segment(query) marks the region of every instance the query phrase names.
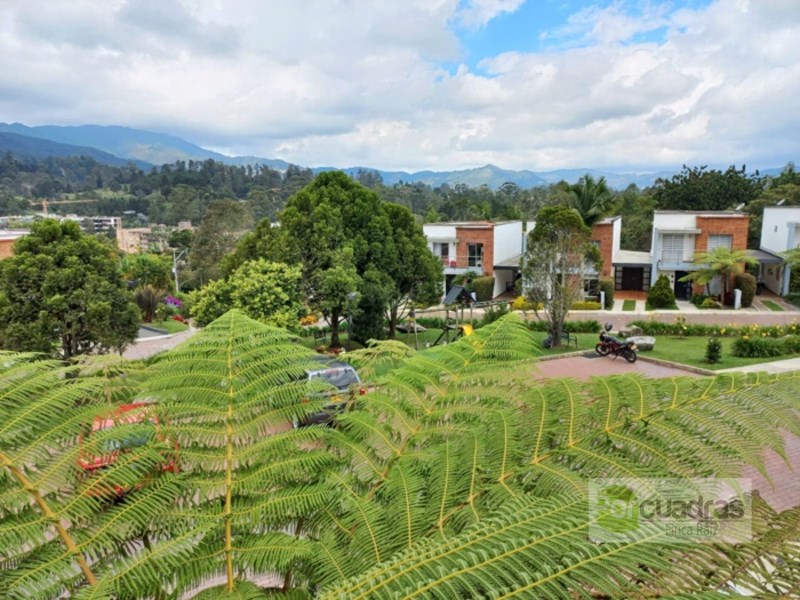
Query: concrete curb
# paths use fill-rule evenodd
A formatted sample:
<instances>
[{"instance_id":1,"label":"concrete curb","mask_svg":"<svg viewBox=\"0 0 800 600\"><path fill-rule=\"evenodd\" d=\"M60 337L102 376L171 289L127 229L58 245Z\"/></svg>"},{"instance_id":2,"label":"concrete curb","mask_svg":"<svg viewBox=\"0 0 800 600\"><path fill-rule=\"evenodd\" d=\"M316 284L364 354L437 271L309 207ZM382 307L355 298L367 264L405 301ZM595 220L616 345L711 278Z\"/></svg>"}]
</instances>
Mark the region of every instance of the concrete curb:
<instances>
[{"instance_id":1,"label":"concrete curb","mask_svg":"<svg viewBox=\"0 0 800 600\"><path fill-rule=\"evenodd\" d=\"M538 358L538 362L545 362L559 359L564 358L568 358L578 356L591 356L596 353L592 350L593 351L581 350L576 350L578 351L567 352L559 354L549 355L542 356Z\"/></svg>"},{"instance_id":2,"label":"concrete curb","mask_svg":"<svg viewBox=\"0 0 800 600\"><path fill-rule=\"evenodd\" d=\"M641 360L662 366L683 370L705 376L714 376L718 375L718 372L693 366L657 358L645 356L641 353L638 353L638 360Z\"/></svg>"},{"instance_id":3,"label":"concrete curb","mask_svg":"<svg viewBox=\"0 0 800 600\"><path fill-rule=\"evenodd\" d=\"M162 340L171 338L175 336L187 333L193 329L194 329L191 325L189 328L183 331L157 336L153 336L141 338L137 338L133 343L146 343L146 342Z\"/></svg>"}]
</instances>

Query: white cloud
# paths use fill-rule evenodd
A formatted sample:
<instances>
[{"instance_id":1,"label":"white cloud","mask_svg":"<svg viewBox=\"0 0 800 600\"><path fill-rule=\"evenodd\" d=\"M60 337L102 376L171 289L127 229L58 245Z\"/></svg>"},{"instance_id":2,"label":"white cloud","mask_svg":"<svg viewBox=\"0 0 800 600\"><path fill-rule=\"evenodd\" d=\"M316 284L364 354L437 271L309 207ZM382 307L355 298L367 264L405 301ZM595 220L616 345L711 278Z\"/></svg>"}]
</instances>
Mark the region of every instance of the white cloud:
<instances>
[{"instance_id":1,"label":"white cloud","mask_svg":"<svg viewBox=\"0 0 800 600\"><path fill-rule=\"evenodd\" d=\"M89 0L24 2L20 0L0 6L0 121L20 121L30 124L121 124L176 133L198 143L310 165L365 165L394 169L471 167L489 162L509 168L614 167L647 168L700 164L778 166L797 157L800 122L795 101L800 95L800 56L794 48L800 36L800 16L795 0L717 0L706 9L667 11L665 3L647 2L633 14L624 2L576 11L565 25L546 35L544 50L486 56L474 70L463 64L452 70L440 66L465 62L466 51L453 28L455 24L479 29L498 16L518 10L521 0L371 2L354 0L261 3L248 0L110 0L100 3Z\"/></svg>"}]
</instances>

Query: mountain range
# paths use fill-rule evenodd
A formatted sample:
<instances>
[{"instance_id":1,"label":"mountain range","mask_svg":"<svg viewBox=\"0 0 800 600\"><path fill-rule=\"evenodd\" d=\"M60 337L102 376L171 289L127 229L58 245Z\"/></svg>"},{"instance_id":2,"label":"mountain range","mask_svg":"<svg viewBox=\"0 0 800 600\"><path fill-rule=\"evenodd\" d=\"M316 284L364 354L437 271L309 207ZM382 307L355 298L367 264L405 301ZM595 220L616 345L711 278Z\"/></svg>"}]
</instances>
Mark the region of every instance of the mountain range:
<instances>
[{"instance_id":1,"label":"mountain range","mask_svg":"<svg viewBox=\"0 0 800 600\"><path fill-rule=\"evenodd\" d=\"M263 165L284 172L290 165L285 160L246 156L233 157L212 151L173 135L119 126L82 125L78 126L64 126L48 125L30 127L20 123L0 123L0 152L10 151L17 156L43 158L49 156L88 156L102 163L118 166L133 162L141 168L183 161L212 159L230 165ZM523 188L552 184L563 180L572 183L589 172L594 178L605 177L609 186L614 189L623 189L632 183L642 188L650 186L659 177L671 177L675 172L667 171L648 173L620 173L591 169L566 169L540 172L527 170L507 170L490 164L481 167L450 171L385 171L369 167L320 167L311 169L316 172L340 169L354 176L360 170L378 172L387 186L400 182L419 182L432 186L465 184L471 187L487 185L494 190L506 182L512 182ZM780 173L781 168L761 171L762 175Z\"/></svg>"}]
</instances>

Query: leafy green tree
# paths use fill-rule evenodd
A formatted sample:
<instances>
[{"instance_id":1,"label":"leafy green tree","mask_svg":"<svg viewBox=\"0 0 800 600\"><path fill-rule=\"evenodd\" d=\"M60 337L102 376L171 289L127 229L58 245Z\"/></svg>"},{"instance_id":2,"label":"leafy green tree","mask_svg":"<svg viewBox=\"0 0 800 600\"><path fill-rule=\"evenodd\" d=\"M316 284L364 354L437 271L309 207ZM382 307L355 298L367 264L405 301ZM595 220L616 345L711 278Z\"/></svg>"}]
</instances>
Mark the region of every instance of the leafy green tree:
<instances>
[{"instance_id":1,"label":"leafy green tree","mask_svg":"<svg viewBox=\"0 0 800 600\"><path fill-rule=\"evenodd\" d=\"M615 213L622 217L622 227L620 244L622 248L638 251L649 251L652 241L653 212L656 207L655 201L651 195L641 193L637 186L633 184L617 196Z\"/></svg>"},{"instance_id":2,"label":"leafy green tree","mask_svg":"<svg viewBox=\"0 0 800 600\"><path fill-rule=\"evenodd\" d=\"M312 277L312 288L311 303L322 312L331 326L331 347L340 347L339 326L342 320L347 318L349 312L355 309L359 300L357 291L363 282L354 264L351 247L344 247L337 252L337 259L330 268L316 272Z\"/></svg>"},{"instance_id":3,"label":"leafy green tree","mask_svg":"<svg viewBox=\"0 0 800 600\"><path fill-rule=\"evenodd\" d=\"M569 187L574 196L572 205L580 215L585 225L590 227L607 215L611 208L613 197L604 177L596 181L591 175L587 173L579 179L577 183Z\"/></svg>"},{"instance_id":4,"label":"leafy green tree","mask_svg":"<svg viewBox=\"0 0 800 600\"><path fill-rule=\"evenodd\" d=\"M248 204L239 201L227 199L213 202L209 205L208 210L200 226L194 234L189 255L189 263L194 273L195 278L202 284L219 278L221 274L220 263L225 255L235 250L237 242L253 227L253 217Z\"/></svg>"},{"instance_id":5,"label":"leafy green tree","mask_svg":"<svg viewBox=\"0 0 800 600\"><path fill-rule=\"evenodd\" d=\"M746 250L733 250L720 246L708 252L702 252L695 255L692 262L701 268L681 278L681 281L691 281L705 286L717 279L721 280L723 295L723 302L729 302L729 288L732 277L745 271L745 265L758 265L758 260L748 254Z\"/></svg>"},{"instance_id":6,"label":"leafy green tree","mask_svg":"<svg viewBox=\"0 0 800 600\"><path fill-rule=\"evenodd\" d=\"M204 326L221 316L232 308L238 309L251 318L266 324L294 330L298 328L298 320L303 309L301 287L301 271L299 267L259 260L245 262L226 279L215 280L190 294L191 313L198 325Z\"/></svg>"},{"instance_id":7,"label":"leafy green tree","mask_svg":"<svg viewBox=\"0 0 800 600\"><path fill-rule=\"evenodd\" d=\"M114 350L121 351L135 339L140 321L138 309L123 279L116 251L108 241L82 233L78 223L46 220L33 225L30 234L16 241L13 257L0 262L0 343L4 349L34 351L55 354L66 360L81 354Z\"/></svg>"},{"instance_id":8,"label":"leafy green tree","mask_svg":"<svg viewBox=\"0 0 800 600\"><path fill-rule=\"evenodd\" d=\"M167 243L169 247L178 251L190 248L192 244L193 232L191 229L175 229L169 234Z\"/></svg>"},{"instance_id":9,"label":"leafy green tree","mask_svg":"<svg viewBox=\"0 0 800 600\"><path fill-rule=\"evenodd\" d=\"M544 207L538 214L534 230L529 234L527 251L524 257L523 273L523 286L538 318L541 311L548 324L553 347L559 347L566 317L573 304L583 298L585 275L591 263L597 261L597 250L590 240L591 231L584 223L580 215L575 209L562 205Z\"/></svg>"},{"instance_id":10,"label":"leafy green tree","mask_svg":"<svg viewBox=\"0 0 800 600\"><path fill-rule=\"evenodd\" d=\"M441 297L443 277L442 264L429 250L423 231L407 208L396 204L385 203L383 207L392 225L392 235L394 256L388 258L388 263L383 272L388 275L386 297L386 312L389 328L388 337L394 339L398 322L406 315L410 304L415 303L429 305L437 303Z\"/></svg>"},{"instance_id":11,"label":"leafy green tree","mask_svg":"<svg viewBox=\"0 0 800 600\"><path fill-rule=\"evenodd\" d=\"M388 296L393 285L389 276L372 268L363 275L359 288L357 309L353 312L351 327L348 332L348 338L365 346L369 340L384 340L386 336L385 320L384 316L386 307L389 300Z\"/></svg>"},{"instance_id":12,"label":"leafy green tree","mask_svg":"<svg viewBox=\"0 0 800 600\"><path fill-rule=\"evenodd\" d=\"M160 289L167 289L171 287L172 279L172 275L171 271L172 263L171 258L162 255L145 253L139 254L127 255L122 259L122 268L125 278L130 281L135 281L137 286L150 285Z\"/></svg>"},{"instance_id":13,"label":"leafy green tree","mask_svg":"<svg viewBox=\"0 0 800 600\"><path fill-rule=\"evenodd\" d=\"M682 171L669 179L658 178L653 188L653 196L659 210L723 210L732 209L742 204L746 205L759 196L763 188L764 182L758 175L747 175L744 165L740 170L731 165L725 172L717 170L707 170L706 166L690 168L684 165Z\"/></svg>"}]
</instances>

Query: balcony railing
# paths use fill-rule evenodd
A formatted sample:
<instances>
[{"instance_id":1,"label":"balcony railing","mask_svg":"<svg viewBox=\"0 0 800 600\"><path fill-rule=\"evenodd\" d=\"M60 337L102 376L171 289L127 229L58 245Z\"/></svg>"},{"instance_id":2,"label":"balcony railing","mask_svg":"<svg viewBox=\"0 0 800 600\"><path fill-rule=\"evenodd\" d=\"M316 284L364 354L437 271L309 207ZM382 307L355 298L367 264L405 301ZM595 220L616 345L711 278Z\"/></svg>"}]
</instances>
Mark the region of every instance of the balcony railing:
<instances>
[{"instance_id":1,"label":"balcony railing","mask_svg":"<svg viewBox=\"0 0 800 600\"><path fill-rule=\"evenodd\" d=\"M455 257L446 256L441 256L440 258L442 263L445 267L454 268L458 267L457 266L457 261Z\"/></svg>"}]
</instances>

